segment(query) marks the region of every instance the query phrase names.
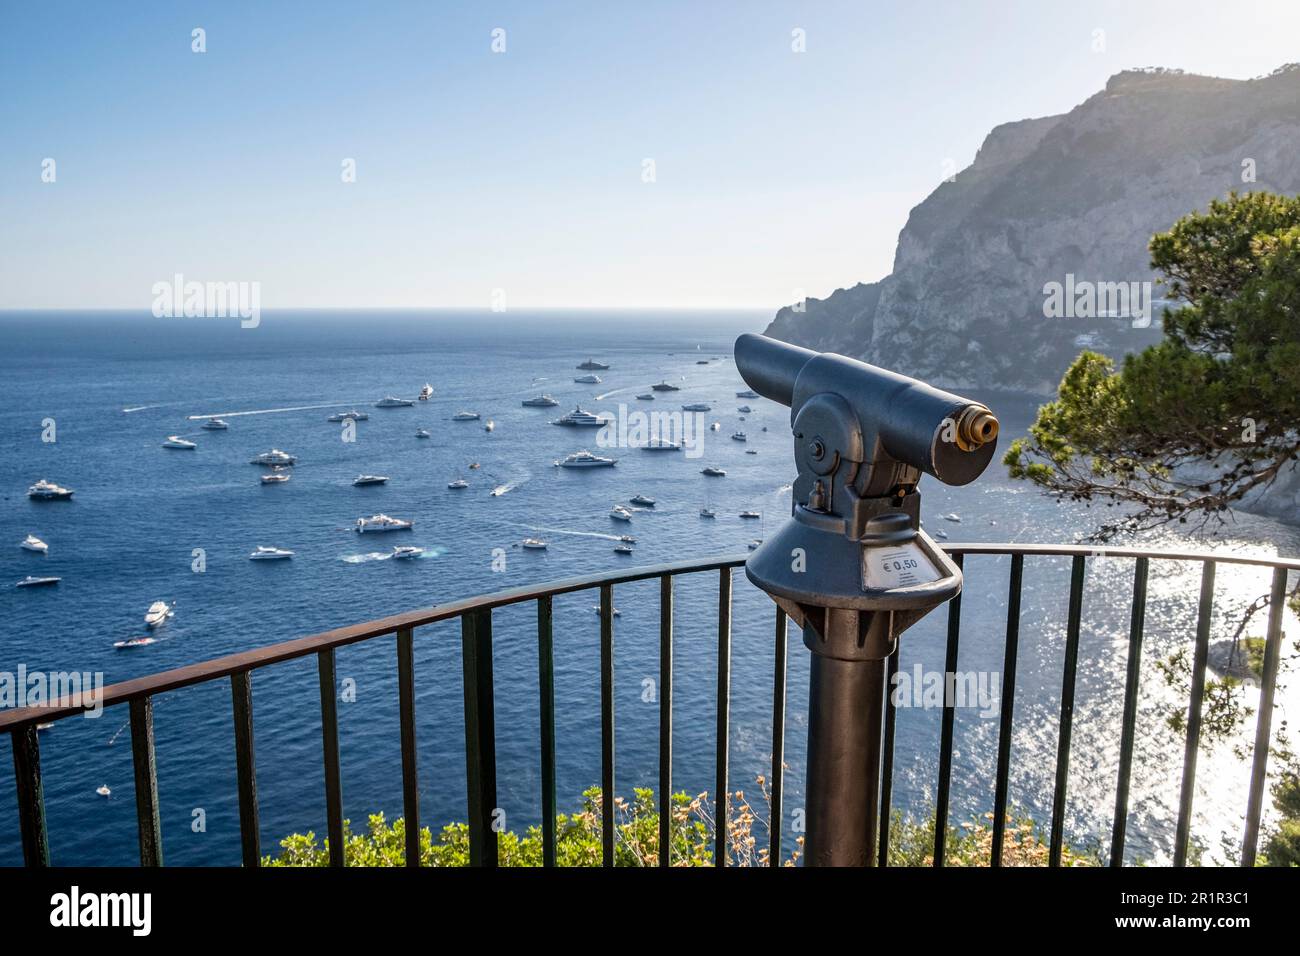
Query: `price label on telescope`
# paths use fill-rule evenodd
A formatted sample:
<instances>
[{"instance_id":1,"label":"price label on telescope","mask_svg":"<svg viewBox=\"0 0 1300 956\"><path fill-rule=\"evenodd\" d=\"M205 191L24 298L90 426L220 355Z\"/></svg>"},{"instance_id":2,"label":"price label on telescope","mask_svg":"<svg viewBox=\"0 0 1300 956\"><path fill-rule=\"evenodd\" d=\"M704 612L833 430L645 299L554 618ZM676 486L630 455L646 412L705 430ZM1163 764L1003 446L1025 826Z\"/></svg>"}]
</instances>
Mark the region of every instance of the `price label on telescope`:
<instances>
[{"instance_id":1,"label":"price label on telescope","mask_svg":"<svg viewBox=\"0 0 1300 956\"><path fill-rule=\"evenodd\" d=\"M865 589L878 590L887 590L929 583L940 579L942 575L917 544L910 542L903 545L888 547L866 548L863 553L863 581Z\"/></svg>"}]
</instances>

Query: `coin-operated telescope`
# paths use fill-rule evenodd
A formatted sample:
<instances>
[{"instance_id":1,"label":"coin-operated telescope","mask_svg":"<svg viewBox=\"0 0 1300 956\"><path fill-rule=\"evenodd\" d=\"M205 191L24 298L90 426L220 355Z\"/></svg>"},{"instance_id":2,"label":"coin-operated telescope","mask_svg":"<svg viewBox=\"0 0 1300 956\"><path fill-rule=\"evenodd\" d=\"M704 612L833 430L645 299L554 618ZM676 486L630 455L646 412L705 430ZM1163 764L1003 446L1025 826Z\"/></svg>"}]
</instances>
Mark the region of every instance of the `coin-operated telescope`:
<instances>
[{"instance_id":1,"label":"coin-operated telescope","mask_svg":"<svg viewBox=\"0 0 1300 956\"><path fill-rule=\"evenodd\" d=\"M886 662L903 630L962 590L962 572L920 527L918 482L924 472L949 485L966 485L982 473L994 455L999 423L987 406L932 387L920 381L833 353L818 353L755 334L743 334L735 344L735 361L743 379L760 395L790 407L797 477L792 490L792 519L750 555L745 568L750 581L770 595L803 630L804 642L813 655L810 674L805 863L816 866L872 866L878 810Z\"/></svg>"}]
</instances>

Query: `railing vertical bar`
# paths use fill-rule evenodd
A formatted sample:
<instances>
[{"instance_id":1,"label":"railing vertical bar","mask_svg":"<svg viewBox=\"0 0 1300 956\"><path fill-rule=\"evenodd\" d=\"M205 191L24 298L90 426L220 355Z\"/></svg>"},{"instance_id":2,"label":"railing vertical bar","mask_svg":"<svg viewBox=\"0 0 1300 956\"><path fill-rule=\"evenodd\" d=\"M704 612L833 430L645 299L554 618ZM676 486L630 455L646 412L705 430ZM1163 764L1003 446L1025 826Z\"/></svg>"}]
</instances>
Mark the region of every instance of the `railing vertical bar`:
<instances>
[{"instance_id":1,"label":"railing vertical bar","mask_svg":"<svg viewBox=\"0 0 1300 956\"><path fill-rule=\"evenodd\" d=\"M256 783L250 671L238 671L231 675L232 696L242 855L243 865L252 869L260 866L260 827Z\"/></svg>"},{"instance_id":2,"label":"railing vertical bar","mask_svg":"<svg viewBox=\"0 0 1300 956\"><path fill-rule=\"evenodd\" d=\"M470 840L470 866L494 868L498 865L498 832L493 826L497 800L492 657L492 613L489 607L462 615L462 644L467 770L467 791Z\"/></svg>"},{"instance_id":3,"label":"railing vertical bar","mask_svg":"<svg viewBox=\"0 0 1300 956\"><path fill-rule=\"evenodd\" d=\"M345 846L341 792L341 767L338 730L337 689L334 648L328 648L318 653L318 669L322 731L323 764L327 815L327 836L330 865L334 867L345 867Z\"/></svg>"},{"instance_id":4,"label":"railing vertical bar","mask_svg":"<svg viewBox=\"0 0 1300 956\"><path fill-rule=\"evenodd\" d=\"M1215 562L1206 560L1203 564L1187 726L1182 779L1173 863L1175 867L1185 866L1188 848L1202 716L1202 706L1208 657L1209 635L1212 619L1215 571Z\"/></svg>"},{"instance_id":5,"label":"railing vertical bar","mask_svg":"<svg viewBox=\"0 0 1300 956\"><path fill-rule=\"evenodd\" d=\"M1002 697L1000 718L990 867L1001 867L1009 793L1009 776L1010 754L1013 735L1014 702L1022 592L1024 555L1016 554L1012 556L1009 577L1006 634L1001 692Z\"/></svg>"},{"instance_id":6,"label":"railing vertical bar","mask_svg":"<svg viewBox=\"0 0 1300 956\"><path fill-rule=\"evenodd\" d=\"M1128 812L1128 804L1133 751L1135 743L1137 703L1140 684L1140 671L1149 566L1149 558L1141 557L1136 560L1135 566L1120 752L1120 757L1109 866L1122 868Z\"/></svg>"},{"instance_id":7,"label":"railing vertical bar","mask_svg":"<svg viewBox=\"0 0 1300 956\"><path fill-rule=\"evenodd\" d=\"M153 721L152 697L146 696L130 700L129 707L140 861L142 867L157 867L163 865L162 843L157 786L156 760Z\"/></svg>"},{"instance_id":8,"label":"railing vertical bar","mask_svg":"<svg viewBox=\"0 0 1300 956\"><path fill-rule=\"evenodd\" d=\"M46 823L37 728L30 724L11 731L11 739L19 815L19 823L24 863L27 867L50 867L50 857Z\"/></svg>"},{"instance_id":9,"label":"railing vertical bar","mask_svg":"<svg viewBox=\"0 0 1300 956\"><path fill-rule=\"evenodd\" d=\"M611 583L600 585L601 704L602 793L601 802L602 826L602 866L614 867L615 829L615 730L614 710L613 592Z\"/></svg>"},{"instance_id":10,"label":"railing vertical bar","mask_svg":"<svg viewBox=\"0 0 1300 956\"><path fill-rule=\"evenodd\" d=\"M779 606L776 611L773 692L772 764L770 786L769 845L769 866L777 867L781 866L781 846L783 818L782 788L783 784L787 654L787 613Z\"/></svg>"},{"instance_id":11,"label":"railing vertical bar","mask_svg":"<svg viewBox=\"0 0 1300 956\"><path fill-rule=\"evenodd\" d=\"M722 567L719 578L716 735L714 864L721 867L727 863L728 822L729 693L731 656L732 571L731 567Z\"/></svg>"},{"instance_id":12,"label":"railing vertical bar","mask_svg":"<svg viewBox=\"0 0 1300 956\"><path fill-rule=\"evenodd\" d=\"M420 849L419 786L416 737L413 646L413 628L402 628L397 631L396 638L398 657L398 677L405 841L405 866L420 867Z\"/></svg>"},{"instance_id":13,"label":"railing vertical bar","mask_svg":"<svg viewBox=\"0 0 1300 956\"><path fill-rule=\"evenodd\" d=\"M1242 867L1255 866L1269 748L1271 739L1271 718L1273 709L1281 647L1283 604L1286 592L1287 572L1285 568L1276 568L1273 573L1258 714L1242 854Z\"/></svg>"},{"instance_id":14,"label":"railing vertical bar","mask_svg":"<svg viewBox=\"0 0 1300 956\"><path fill-rule=\"evenodd\" d=\"M1074 700L1085 567L1085 556L1077 555L1072 559L1071 584L1067 625L1067 637L1063 672L1058 747L1049 851L1049 866L1056 867L1060 865L1063 848L1064 817L1066 802Z\"/></svg>"},{"instance_id":15,"label":"railing vertical bar","mask_svg":"<svg viewBox=\"0 0 1300 956\"><path fill-rule=\"evenodd\" d=\"M934 836L933 867L943 867L949 812L952 754L955 716L955 700L947 692L951 676L955 674L958 661L960 627L961 597L960 593L948 603L947 639L944 678L945 698L943 707ZM953 555L953 560L959 568L963 566L963 554Z\"/></svg>"},{"instance_id":16,"label":"railing vertical bar","mask_svg":"<svg viewBox=\"0 0 1300 956\"><path fill-rule=\"evenodd\" d=\"M660 645L659 752L659 775L658 866L671 867L671 827L673 698L673 576L665 575L660 578Z\"/></svg>"},{"instance_id":17,"label":"railing vertical bar","mask_svg":"<svg viewBox=\"0 0 1300 956\"><path fill-rule=\"evenodd\" d=\"M877 849L878 856L877 865L881 867L888 866L888 861L891 819L892 783L896 714L892 691L899 666L900 642L896 641L894 648L886 663L886 691L885 695L880 804Z\"/></svg>"},{"instance_id":18,"label":"railing vertical bar","mask_svg":"<svg viewBox=\"0 0 1300 956\"><path fill-rule=\"evenodd\" d=\"M543 867L554 867L556 863L556 768L553 636L553 601L551 595L544 595L537 600L540 717L543 855Z\"/></svg>"}]
</instances>

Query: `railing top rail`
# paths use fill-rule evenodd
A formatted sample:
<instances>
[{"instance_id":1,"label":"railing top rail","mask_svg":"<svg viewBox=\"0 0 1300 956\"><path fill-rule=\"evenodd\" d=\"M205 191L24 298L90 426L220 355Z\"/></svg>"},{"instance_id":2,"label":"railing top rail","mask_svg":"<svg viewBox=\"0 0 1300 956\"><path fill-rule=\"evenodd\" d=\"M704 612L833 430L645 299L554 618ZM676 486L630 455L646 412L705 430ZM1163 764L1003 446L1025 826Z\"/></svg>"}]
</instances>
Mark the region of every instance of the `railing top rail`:
<instances>
[{"instance_id":1,"label":"railing top rail","mask_svg":"<svg viewBox=\"0 0 1300 956\"><path fill-rule=\"evenodd\" d=\"M469 611L502 607L543 597L591 589L604 584L621 584L671 575L695 573L744 565L747 555L722 555L630 569L625 572L596 574L530 585L472 596L430 608L416 610L269 645L117 683L104 688L99 703L106 707L306 656L370 639L455 618ZM1195 551L1175 551L1079 544L1073 545L993 543L946 543L943 549L952 554L1060 556L1086 556L1103 553L1108 557L1145 557L1163 560L1206 561L1300 571L1300 559L1276 558ZM61 701L0 712L0 733L33 724L57 720L81 713L86 708Z\"/></svg>"}]
</instances>

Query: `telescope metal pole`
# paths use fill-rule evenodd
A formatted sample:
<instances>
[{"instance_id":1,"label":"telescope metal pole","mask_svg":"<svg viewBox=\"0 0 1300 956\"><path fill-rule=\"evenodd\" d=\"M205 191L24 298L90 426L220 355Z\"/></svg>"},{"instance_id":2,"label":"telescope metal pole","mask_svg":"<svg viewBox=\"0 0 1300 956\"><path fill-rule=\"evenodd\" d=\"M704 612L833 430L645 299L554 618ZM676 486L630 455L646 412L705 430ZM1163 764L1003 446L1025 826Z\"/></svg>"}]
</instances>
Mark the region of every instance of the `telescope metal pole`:
<instances>
[{"instance_id":1,"label":"telescope metal pole","mask_svg":"<svg viewBox=\"0 0 1300 956\"><path fill-rule=\"evenodd\" d=\"M861 660L841 660L821 653L828 643L808 622L804 626L805 643L813 652L810 669L805 822L805 866L875 866L882 753L883 718L886 689L886 657ZM855 613L831 610L827 615L827 627L835 630L857 622Z\"/></svg>"}]
</instances>

